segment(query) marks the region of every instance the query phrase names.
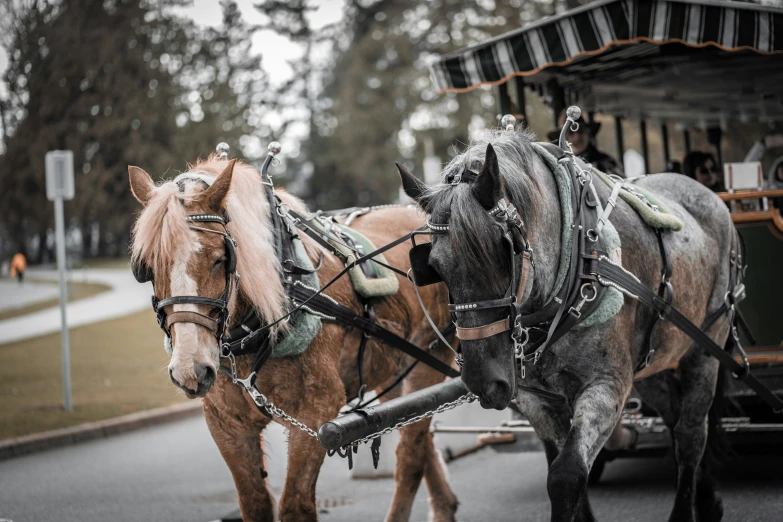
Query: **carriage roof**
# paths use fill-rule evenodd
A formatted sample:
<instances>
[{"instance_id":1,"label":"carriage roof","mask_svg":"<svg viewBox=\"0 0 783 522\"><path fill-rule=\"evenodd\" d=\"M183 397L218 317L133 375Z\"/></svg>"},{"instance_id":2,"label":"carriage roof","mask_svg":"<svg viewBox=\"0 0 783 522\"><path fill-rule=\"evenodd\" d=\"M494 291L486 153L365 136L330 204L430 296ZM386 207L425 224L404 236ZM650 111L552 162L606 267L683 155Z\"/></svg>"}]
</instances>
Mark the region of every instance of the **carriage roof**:
<instances>
[{"instance_id":1,"label":"carriage roof","mask_svg":"<svg viewBox=\"0 0 783 522\"><path fill-rule=\"evenodd\" d=\"M602 0L539 21L465 49L442 56L430 65L432 79L440 92L466 92L484 85L503 85L512 78L521 78L525 85L551 98L553 89L558 89L569 103L575 103L586 110L633 119L657 119L688 124L714 125L735 121L767 121L783 119L783 9L747 3L700 0Z\"/></svg>"}]
</instances>

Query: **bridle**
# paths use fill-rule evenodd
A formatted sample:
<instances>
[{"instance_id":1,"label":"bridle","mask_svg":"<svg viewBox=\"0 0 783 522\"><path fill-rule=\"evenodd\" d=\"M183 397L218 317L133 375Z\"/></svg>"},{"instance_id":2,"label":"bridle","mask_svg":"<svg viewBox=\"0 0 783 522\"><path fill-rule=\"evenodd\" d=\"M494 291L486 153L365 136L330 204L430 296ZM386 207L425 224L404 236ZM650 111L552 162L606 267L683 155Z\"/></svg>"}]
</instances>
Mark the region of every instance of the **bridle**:
<instances>
[{"instance_id":1,"label":"bridle","mask_svg":"<svg viewBox=\"0 0 783 522\"><path fill-rule=\"evenodd\" d=\"M217 298L198 296L174 296L159 300L153 293L152 300L152 305L157 317L158 324L168 338L171 339L171 326L177 323L192 323L204 327L215 335L220 347L223 343L223 339L230 325L229 301L232 291L238 288L240 277L236 270L236 242L227 229L227 225L229 221L228 214L223 215L215 214L193 214L185 217L190 229L200 232L216 234L222 236L225 252L225 272L226 282L221 295ZM208 315L193 311L176 311L166 314L165 307L179 304L191 304L212 307ZM154 275L151 268L143 261L132 267L134 275L139 282L153 281ZM223 231L191 225L195 223L217 223L222 227Z\"/></svg>"},{"instance_id":2,"label":"bridle","mask_svg":"<svg viewBox=\"0 0 783 522\"><path fill-rule=\"evenodd\" d=\"M473 341L488 338L512 330L512 337L518 357L522 355L521 351L527 342L527 331L519 322L520 308L528 287L530 268L533 264L533 251L529 242L524 222L515 206L504 196L487 212L494 224L500 227L503 240L507 242L512 276L503 298L459 303L450 302L448 307L456 327L456 336L463 341ZM442 281L440 275L427 263L432 245L431 243L415 244L416 239L412 238L414 245L410 253L413 279L416 286L423 286ZM459 314L502 308L508 308L508 316L492 323L474 327L459 327L457 318ZM473 170L466 170L462 173L448 180L450 184L471 183L476 179L477 175ZM431 235L448 234L450 226L446 223L433 223L427 220L429 231L421 233Z\"/></svg>"}]
</instances>

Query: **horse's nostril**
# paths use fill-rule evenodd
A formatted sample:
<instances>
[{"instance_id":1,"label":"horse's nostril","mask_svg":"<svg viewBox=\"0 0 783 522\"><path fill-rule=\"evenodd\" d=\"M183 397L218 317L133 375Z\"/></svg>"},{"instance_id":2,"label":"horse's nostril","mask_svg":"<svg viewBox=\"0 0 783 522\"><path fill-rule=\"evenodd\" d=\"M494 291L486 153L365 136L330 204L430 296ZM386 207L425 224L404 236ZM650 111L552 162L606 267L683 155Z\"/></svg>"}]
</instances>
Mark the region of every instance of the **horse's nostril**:
<instances>
[{"instance_id":1,"label":"horse's nostril","mask_svg":"<svg viewBox=\"0 0 783 522\"><path fill-rule=\"evenodd\" d=\"M487 408L504 409L507 405L511 397L510 396L511 386L506 380L496 380L488 383L483 389L483 393L480 397L481 401L483 407Z\"/></svg>"},{"instance_id":2,"label":"horse's nostril","mask_svg":"<svg viewBox=\"0 0 783 522\"><path fill-rule=\"evenodd\" d=\"M495 390L495 395L501 398L505 398L509 395L510 389L510 385L507 381L503 380L499 380L494 382Z\"/></svg>"},{"instance_id":3,"label":"horse's nostril","mask_svg":"<svg viewBox=\"0 0 783 522\"><path fill-rule=\"evenodd\" d=\"M208 389L214 383L216 378L216 374L215 370L212 366L205 364L200 364L196 366L196 374L199 385L204 387Z\"/></svg>"}]
</instances>

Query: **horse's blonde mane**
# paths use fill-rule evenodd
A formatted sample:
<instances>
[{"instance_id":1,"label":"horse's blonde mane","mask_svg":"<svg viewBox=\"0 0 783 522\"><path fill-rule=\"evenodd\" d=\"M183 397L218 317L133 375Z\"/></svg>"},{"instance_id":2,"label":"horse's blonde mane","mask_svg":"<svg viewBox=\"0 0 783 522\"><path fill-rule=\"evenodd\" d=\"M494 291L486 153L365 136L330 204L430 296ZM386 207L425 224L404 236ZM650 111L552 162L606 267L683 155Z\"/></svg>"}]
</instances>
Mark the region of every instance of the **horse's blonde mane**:
<instances>
[{"instance_id":1,"label":"horse's blonde mane","mask_svg":"<svg viewBox=\"0 0 783 522\"><path fill-rule=\"evenodd\" d=\"M282 284L277 276L280 270L279 263L275 253L273 235L268 214L268 204L259 173L248 164L237 161L235 165L230 189L225 201L225 208L231 220L227 227L237 242L237 272L241 275L240 292L247 301L254 306L264 320L273 320L285 312L285 296ZM187 242L192 242L191 232L185 219L186 213L180 199L189 199L188 192L181 193L176 181L185 178L200 178L209 183L224 170L228 163L213 155L205 160L200 160L189 167L189 171L159 186L147 204L133 227L132 262L137 263L142 260L157 273L165 273L170 269L175 251ZM303 202L279 190L277 194L295 209L305 212Z\"/></svg>"}]
</instances>

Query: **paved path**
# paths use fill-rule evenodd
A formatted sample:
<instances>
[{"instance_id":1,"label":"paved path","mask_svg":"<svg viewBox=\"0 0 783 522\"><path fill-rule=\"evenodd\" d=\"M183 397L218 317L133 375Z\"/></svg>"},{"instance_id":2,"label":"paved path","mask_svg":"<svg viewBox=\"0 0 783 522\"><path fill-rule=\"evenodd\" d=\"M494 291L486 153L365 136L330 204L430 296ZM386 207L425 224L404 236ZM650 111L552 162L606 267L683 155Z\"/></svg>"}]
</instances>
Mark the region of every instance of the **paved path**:
<instances>
[{"instance_id":1,"label":"paved path","mask_svg":"<svg viewBox=\"0 0 783 522\"><path fill-rule=\"evenodd\" d=\"M68 324L71 328L124 316L149 308L152 291L151 283L141 284L137 282L129 269L92 269L76 270L71 273L72 281L102 283L113 287L109 291L68 304L67 311ZM18 341L59 331L61 327L59 307L52 307L41 311L10 319L0 321L0 344ZM47 270L31 269L26 273L34 278L57 281L57 270Z\"/></svg>"},{"instance_id":2,"label":"paved path","mask_svg":"<svg viewBox=\"0 0 783 522\"><path fill-rule=\"evenodd\" d=\"M201 416L111 438L0 463L0 519L71 522L155 520L165 522L209 522L236 513L236 500L232 479L210 437ZM450 479L461 504L458 514L459 521L548 521L549 505L546 490L545 458L541 452L508 454L488 448L449 464ZM601 483L589 489L597 520L655 522L666 520L673 501L674 473L669 459L631 459L608 463ZM722 479L727 521L777 522L783 509L783 478L780 473L783 457L756 457L728 467ZM328 458L318 480L318 498L345 505L320 509L321 522L382 521L394 487L392 479L351 480L344 460ZM277 424L266 434L271 487L279 494L285 473L285 434ZM427 521L427 494L423 487L416 497L411 522Z\"/></svg>"},{"instance_id":3,"label":"paved path","mask_svg":"<svg viewBox=\"0 0 783 522\"><path fill-rule=\"evenodd\" d=\"M59 290L56 284L29 281L29 276L21 286L16 280L6 279L0 280L0 311L12 310L55 298L59 297Z\"/></svg>"}]
</instances>

